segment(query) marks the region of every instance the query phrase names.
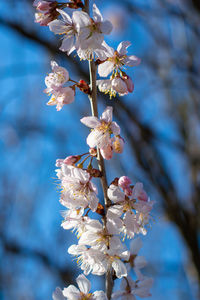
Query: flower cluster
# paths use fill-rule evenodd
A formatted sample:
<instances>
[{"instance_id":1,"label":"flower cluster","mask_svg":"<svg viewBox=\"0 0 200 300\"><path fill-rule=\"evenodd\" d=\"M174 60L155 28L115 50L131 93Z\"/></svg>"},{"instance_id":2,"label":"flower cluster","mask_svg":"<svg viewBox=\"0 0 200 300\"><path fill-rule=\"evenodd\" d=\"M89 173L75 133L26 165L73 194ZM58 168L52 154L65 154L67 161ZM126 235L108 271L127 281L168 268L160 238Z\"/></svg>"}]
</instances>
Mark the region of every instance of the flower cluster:
<instances>
[{"instance_id":1,"label":"flower cluster","mask_svg":"<svg viewBox=\"0 0 200 300\"><path fill-rule=\"evenodd\" d=\"M124 237L133 238L135 234L146 234L146 225L149 224L150 214L153 204L149 199L146 193L143 189L142 183L136 183L133 187L129 178L125 176L115 179L109 187L107 192L112 204L108 209L105 216L104 215L105 211L99 212L106 218L106 225L97 220L93 219L88 216L88 209L98 213L98 209L101 205L97 197L97 188L92 181L91 173L87 171L72 165L70 163L80 158L79 156L71 157L57 161L57 166L61 166L57 171L57 175L61 182L62 191L60 201L68 210L63 213L64 219L62 226L65 229L71 229L76 231L79 241L77 245L72 245L68 250L69 253L78 257L78 262L85 275L91 273L97 275L103 275L112 267L115 272L115 276L119 278L126 277L131 266L132 266L138 276L138 280L145 280L141 274L140 269L144 267L146 263L144 259L136 256L141 246L141 240L133 240L130 251L123 245L120 236L124 241Z\"/></svg>"},{"instance_id":2,"label":"flower cluster","mask_svg":"<svg viewBox=\"0 0 200 300\"><path fill-rule=\"evenodd\" d=\"M142 185L139 181L133 185L130 179L126 176L116 177L108 187L103 159L109 160L113 157L113 153L122 153L124 148L124 140L120 134L121 130L118 124L113 121L113 108L107 105L100 118L98 118L96 98L96 85L102 93L110 94L110 99L118 93L121 96L133 92L134 86L132 79L125 73L125 68L139 65L140 59L134 55L128 55L127 50L131 42L121 42L116 51L104 42L104 35L110 34L112 26L109 20L105 20L97 7L94 3L92 17L87 13L88 7L80 0L72 0L68 2L46 1L34 0L37 11L35 16L37 22L44 26L48 25L50 30L56 34L61 35L62 39L60 50L70 55L75 50L80 59L89 60L91 69L90 76L90 85L83 80L75 81L70 78L69 73L65 68L58 65L55 61L51 62L52 72L46 76L45 83L47 87L44 92L51 96L48 105L56 105L58 112L66 104L73 103L76 88L88 95L93 113L92 116L84 116L80 121L92 130L86 140L90 150L83 154L69 156L64 159L57 159L56 164L57 168L56 172L60 183L61 192L60 203L67 209L61 213L64 219L61 226L66 230L76 231L78 243L69 247L68 253L77 257L77 262L84 274L79 275L76 280L79 289L72 285L62 290L58 287L53 294L53 300L103 300L118 299L135 299L135 296L145 297L150 296L150 289L154 280L143 275L141 271L146 265L145 257L138 255L142 242L139 236L135 237L140 234L145 235L151 220L151 212L154 202L150 200ZM91 284L85 276L91 273L99 276L110 273L113 281L117 278L122 279L120 290L113 293L107 292L107 297L103 291L90 292ZM93 182L95 178L100 178L104 196L104 202L99 199L97 186ZM66 7L74 9L71 15L63 11ZM104 79L96 80L96 67L98 67L98 75ZM134 272L135 280L130 277L130 272ZM94 162L98 164L98 170L94 166ZM112 290L112 283L107 282L110 287ZM100 218L96 219L97 213ZM87 159L89 162L86 167Z\"/></svg>"},{"instance_id":3,"label":"flower cluster","mask_svg":"<svg viewBox=\"0 0 200 300\"><path fill-rule=\"evenodd\" d=\"M69 56L75 49L80 59L89 60L96 58L96 62L98 65L98 73L100 77L106 77L111 73L110 79L100 79L97 81L97 85L100 91L111 96L109 98L115 97L117 93L121 96L134 92L134 85L132 79L123 69L127 66L132 67L140 64L140 59L134 55L127 55L127 49L131 44L127 41L120 43L116 50L115 50L104 42L104 35L108 35L112 29L112 24L107 20L103 20L102 14L94 3L93 6L93 16L92 18L84 11L77 10L73 11L72 16L66 13L62 8L69 7L77 9L84 7L82 1L75 0L65 4L54 1L36 1L33 2L39 12L36 15L36 22L40 23L40 25L48 25L50 30L55 33L62 36L62 41L60 50L67 53ZM64 104L72 103L67 101L63 101ZM66 97L72 99L72 91L70 97ZM58 19L60 15L62 19ZM62 108L62 104L58 109Z\"/></svg>"},{"instance_id":4,"label":"flower cluster","mask_svg":"<svg viewBox=\"0 0 200 300\"><path fill-rule=\"evenodd\" d=\"M94 52L98 58L105 59L106 57L107 49L105 46L104 35L110 33L112 29L112 25L108 20L104 21L102 16L99 10L95 4L93 6L93 18L90 17L86 12L82 11L74 11L71 18L64 10L57 9L63 20L54 20L48 24L51 31L55 33L63 36L62 44L60 50L67 52L68 55L76 49L78 56L82 59L91 59Z\"/></svg>"},{"instance_id":5,"label":"flower cluster","mask_svg":"<svg viewBox=\"0 0 200 300\"><path fill-rule=\"evenodd\" d=\"M58 66L58 64L54 61L52 61L51 63L52 71L54 72L49 73L47 77L46 75L45 82L47 88L43 91L49 95L52 95L51 98L47 104L48 105L56 105L57 112L58 111L60 111L64 105L65 104L69 104L73 102L74 100L75 92L75 88L77 87L83 92L87 94L90 94L90 88L88 84L83 80L78 81L80 82L75 82L75 81L69 78L69 73L65 68ZM73 82L73 85L64 88L64 84L69 83L69 81Z\"/></svg>"}]
</instances>

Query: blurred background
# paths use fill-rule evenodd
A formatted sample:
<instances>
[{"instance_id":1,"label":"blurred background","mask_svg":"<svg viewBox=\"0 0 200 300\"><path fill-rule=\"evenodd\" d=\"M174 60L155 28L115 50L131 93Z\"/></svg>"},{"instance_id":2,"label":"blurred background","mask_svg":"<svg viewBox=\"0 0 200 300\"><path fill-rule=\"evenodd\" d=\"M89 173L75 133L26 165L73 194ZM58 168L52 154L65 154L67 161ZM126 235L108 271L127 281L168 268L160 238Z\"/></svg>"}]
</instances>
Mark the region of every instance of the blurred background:
<instances>
[{"instance_id":1,"label":"blurred background","mask_svg":"<svg viewBox=\"0 0 200 300\"><path fill-rule=\"evenodd\" d=\"M112 100L99 94L99 111L102 112L106 105L112 105L114 109L114 118L120 125L126 142L124 154L116 156L106 164L109 183L117 176L128 175L134 182L142 181L151 199L156 201L153 212L154 221L144 239L144 245L141 252L147 259L149 263L144 272L147 276L152 276L155 280L152 290L152 300L199 300L200 265L200 239L199 235L200 217L200 101L200 0L119 0L102 1L94 1L106 18L110 19L114 27L113 32L106 41L115 48L123 40L130 40L132 45L129 49L129 54L135 54L143 60L138 68L130 68L126 71L134 79L135 89L133 94ZM34 9L30 0L0 0L0 37L1 41L0 54L0 148L1 152L0 177L0 299L11 300L38 300L51 299L51 295L56 286L63 287L73 282L80 271L67 252L68 246L77 241L71 232L63 230L60 226L62 218L60 212L63 208L59 203L59 196L55 171L55 160L73 154L84 153L87 148L85 140L89 130L78 120L85 115L91 115L87 96L77 92L75 102L65 107L58 113L54 107L45 106L49 98L42 92L45 88L44 78L50 71L50 60L55 60L70 71L70 78L88 80L88 62L80 62L74 53L69 57L59 51L60 40L47 28L34 23ZM93 281L94 288L102 288L103 282L96 277Z\"/></svg>"}]
</instances>

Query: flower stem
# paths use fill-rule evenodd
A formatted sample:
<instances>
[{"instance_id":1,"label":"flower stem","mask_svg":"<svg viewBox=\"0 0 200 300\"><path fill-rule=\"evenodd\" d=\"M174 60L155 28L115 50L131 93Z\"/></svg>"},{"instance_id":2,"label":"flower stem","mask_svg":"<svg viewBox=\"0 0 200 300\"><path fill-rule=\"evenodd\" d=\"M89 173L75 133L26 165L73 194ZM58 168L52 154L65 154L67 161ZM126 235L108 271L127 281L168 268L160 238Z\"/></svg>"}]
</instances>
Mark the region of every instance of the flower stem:
<instances>
[{"instance_id":1,"label":"flower stem","mask_svg":"<svg viewBox=\"0 0 200 300\"><path fill-rule=\"evenodd\" d=\"M96 77L96 65L94 61L95 60L90 60L89 63L90 75L91 95L89 95L89 98L91 107L92 115L98 118L98 114L97 97ZM98 148L97 149L97 158L99 170L101 171L102 175L101 179L101 183L103 191L105 204L105 213L107 209L111 204L111 203L107 195L107 190L108 186L107 183L105 167L103 158L102 157Z\"/></svg>"}]
</instances>

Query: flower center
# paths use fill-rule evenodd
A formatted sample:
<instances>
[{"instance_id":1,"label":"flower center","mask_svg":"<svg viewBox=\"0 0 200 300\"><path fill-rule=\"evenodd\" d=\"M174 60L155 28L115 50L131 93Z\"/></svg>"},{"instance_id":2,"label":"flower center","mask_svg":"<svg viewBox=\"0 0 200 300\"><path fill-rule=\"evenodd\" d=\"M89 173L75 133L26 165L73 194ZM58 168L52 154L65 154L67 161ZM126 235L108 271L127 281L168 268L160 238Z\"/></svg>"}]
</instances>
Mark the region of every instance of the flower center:
<instances>
[{"instance_id":1,"label":"flower center","mask_svg":"<svg viewBox=\"0 0 200 300\"><path fill-rule=\"evenodd\" d=\"M110 130L110 128L111 122L101 121L101 126L100 124L97 128L97 130L104 132L102 133L105 133Z\"/></svg>"},{"instance_id":2,"label":"flower center","mask_svg":"<svg viewBox=\"0 0 200 300\"><path fill-rule=\"evenodd\" d=\"M87 300L91 299L92 295L92 293L85 294L82 292L80 292L81 300Z\"/></svg>"}]
</instances>

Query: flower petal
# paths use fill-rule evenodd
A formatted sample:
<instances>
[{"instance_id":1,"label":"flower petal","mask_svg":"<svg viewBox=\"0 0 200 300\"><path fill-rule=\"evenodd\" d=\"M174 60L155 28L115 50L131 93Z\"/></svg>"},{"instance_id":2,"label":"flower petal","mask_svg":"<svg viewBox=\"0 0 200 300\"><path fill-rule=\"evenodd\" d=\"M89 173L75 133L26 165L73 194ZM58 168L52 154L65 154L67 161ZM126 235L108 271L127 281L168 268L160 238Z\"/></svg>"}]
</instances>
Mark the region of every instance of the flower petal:
<instances>
[{"instance_id":1,"label":"flower petal","mask_svg":"<svg viewBox=\"0 0 200 300\"><path fill-rule=\"evenodd\" d=\"M74 44L74 37L72 36L68 36L64 37L64 38L61 45L59 49L64 52L67 52L69 55L74 49L75 51Z\"/></svg>"},{"instance_id":2,"label":"flower petal","mask_svg":"<svg viewBox=\"0 0 200 300\"><path fill-rule=\"evenodd\" d=\"M96 300L107 300L107 298L106 294L102 291L96 291L93 293L93 297L92 298Z\"/></svg>"},{"instance_id":3,"label":"flower petal","mask_svg":"<svg viewBox=\"0 0 200 300\"><path fill-rule=\"evenodd\" d=\"M127 275L127 270L125 264L119 259L115 259L112 264L112 266L115 271L117 277L119 278L126 277Z\"/></svg>"},{"instance_id":4,"label":"flower petal","mask_svg":"<svg viewBox=\"0 0 200 300\"><path fill-rule=\"evenodd\" d=\"M124 61L125 65L127 65L131 67L139 65L141 61L141 59L134 55L129 55L131 56L127 56L124 60L123 63Z\"/></svg>"},{"instance_id":5,"label":"flower petal","mask_svg":"<svg viewBox=\"0 0 200 300\"><path fill-rule=\"evenodd\" d=\"M87 27L91 25L91 21L89 16L86 12L80 11L77 11L73 12L72 18L73 22L76 26L77 29L80 33L80 29L82 32L82 28Z\"/></svg>"},{"instance_id":6,"label":"flower petal","mask_svg":"<svg viewBox=\"0 0 200 300\"><path fill-rule=\"evenodd\" d=\"M48 24L50 31L54 32L56 34L64 34L66 31L67 27L65 23L61 20L54 20Z\"/></svg>"},{"instance_id":7,"label":"flower petal","mask_svg":"<svg viewBox=\"0 0 200 300\"><path fill-rule=\"evenodd\" d=\"M63 292L62 291L58 286L55 291L54 291L52 296L53 300L65 300L67 299L63 296Z\"/></svg>"},{"instance_id":8,"label":"flower petal","mask_svg":"<svg viewBox=\"0 0 200 300\"><path fill-rule=\"evenodd\" d=\"M95 4L93 4L93 18L95 22L102 22L103 20L103 18L99 10Z\"/></svg>"},{"instance_id":9,"label":"flower petal","mask_svg":"<svg viewBox=\"0 0 200 300\"><path fill-rule=\"evenodd\" d=\"M87 126L87 127L94 128L98 127L100 124L100 122L97 117L91 116L87 116L89 117L85 117L80 120L83 124Z\"/></svg>"},{"instance_id":10,"label":"flower petal","mask_svg":"<svg viewBox=\"0 0 200 300\"><path fill-rule=\"evenodd\" d=\"M72 25L72 20L70 16L64 11L59 9L56 10L59 12L63 19L66 24L68 24Z\"/></svg>"},{"instance_id":11,"label":"flower petal","mask_svg":"<svg viewBox=\"0 0 200 300\"><path fill-rule=\"evenodd\" d=\"M73 285L70 285L66 288L64 288L63 293L63 295L69 299L73 299L76 298L78 299L80 295L80 291Z\"/></svg>"},{"instance_id":12,"label":"flower petal","mask_svg":"<svg viewBox=\"0 0 200 300\"><path fill-rule=\"evenodd\" d=\"M112 122L110 128L111 126L112 133L115 135L119 135L120 133L120 129L119 125L115 122Z\"/></svg>"},{"instance_id":13,"label":"flower petal","mask_svg":"<svg viewBox=\"0 0 200 300\"><path fill-rule=\"evenodd\" d=\"M113 27L111 22L107 20L103 21L100 25L100 29L102 33L107 35L110 34L111 30L112 32Z\"/></svg>"},{"instance_id":14,"label":"flower petal","mask_svg":"<svg viewBox=\"0 0 200 300\"><path fill-rule=\"evenodd\" d=\"M76 281L81 292L82 292L87 295L89 292L91 288L91 284L89 280L82 274L78 276L76 280Z\"/></svg>"},{"instance_id":15,"label":"flower petal","mask_svg":"<svg viewBox=\"0 0 200 300\"><path fill-rule=\"evenodd\" d=\"M99 65L98 68L98 74L102 77L106 77L113 71L114 67L114 63L111 61L105 61L105 62Z\"/></svg>"},{"instance_id":16,"label":"flower petal","mask_svg":"<svg viewBox=\"0 0 200 300\"><path fill-rule=\"evenodd\" d=\"M121 191L119 187L112 184L111 184L108 189L107 195L108 193L108 198L112 201L116 203L122 201L124 201L125 197L125 194L122 192Z\"/></svg>"},{"instance_id":17,"label":"flower petal","mask_svg":"<svg viewBox=\"0 0 200 300\"><path fill-rule=\"evenodd\" d=\"M111 106L110 106L106 107L106 108L102 114L101 119L102 120L106 121L107 122L111 122L112 121L112 117L113 109Z\"/></svg>"},{"instance_id":18,"label":"flower petal","mask_svg":"<svg viewBox=\"0 0 200 300\"><path fill-rule=\"evenodd\" d=\"M132 44L128 41L124 41L122 42L118 45L117 50L120 55L126 55L127 53L127 48Z\"/></svg>"}]
</instances>

